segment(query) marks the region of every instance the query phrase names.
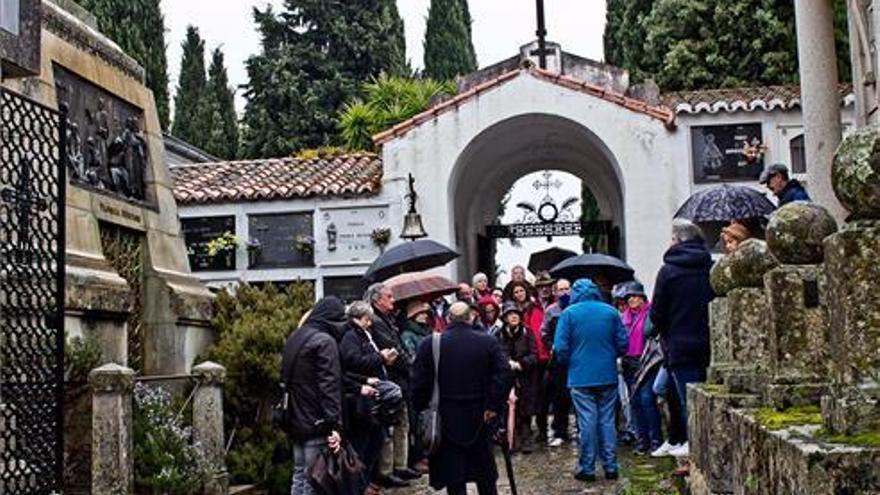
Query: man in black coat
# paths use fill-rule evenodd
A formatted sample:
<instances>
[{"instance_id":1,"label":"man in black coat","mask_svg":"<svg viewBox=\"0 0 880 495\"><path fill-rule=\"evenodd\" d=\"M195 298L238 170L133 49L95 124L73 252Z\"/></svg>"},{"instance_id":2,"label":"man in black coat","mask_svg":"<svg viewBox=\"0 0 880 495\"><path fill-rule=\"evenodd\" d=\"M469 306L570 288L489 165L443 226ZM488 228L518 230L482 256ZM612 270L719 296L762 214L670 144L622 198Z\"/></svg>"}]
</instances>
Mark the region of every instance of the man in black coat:
<instances>
[{"instance_id":1,"label":"man in black coat","mask_svg":"<svg viewBox=\"0 0 880 495\"><path fill-rule=\"evenodd\" d=\"M342 423L342 378L338 344L346 321L344 304L336 297L327 297L317 303L302 326L288 337L283 354L281 377L288 393L289 421L288 434L293 445L294 471L292 493L299 495L311 495L315 493L307 481L305 471L325 446L334 451L338 450L341 440L340 432Z\"/></svg>"},{"instance_id":2,"label":"man in black coat","mask_svg":"<svg viewBox=\"0 0 880 495\"><path fill-rule=\"evenodd\" d=\"M672 223L672 245L664 255L664 264L657 275L650 313L650 318L661 338L665 353L665 365L671 376L680 400L685 426L687 422L686 384L704 382L710 359L708 305L715 296L709 281L709 274L712 262L699 227L690 221L678 219ZM672 455L683 456L688 454L688 444L685 444Z\"/></svg>"},{"instance_id":3,"label":"man in black coat","mask_svg":"<svg viewBox=\"0 0 880 495\"><path fill-rule=\"evenodd\" d=\"M379 485L387 487L404 487L409 485L408 480L420 477L420 473L408 467L409 425L408 407L409 403L410 357L403 343L395 318L395 300L390 289L378 282L367 289L365 298L372 306L374 313L372 324L372 334L376 345L382 351L393 349L398 357L387 368L388 379L399 386L407 404L399 411L398 419L383 447L379 465L379 476L374 479Z\"/></svg>"},{"instance_id":4,"label":"man in black coat","mask_svg":"<svg viewBox=\"0 0 880 495\"><path fill-rule=\"evenodd\" d=\"M436 491L446 487L448 495L465 495L467 482L476 482L480 495L495 495L498 474L491 443L492 433L490 423L496 420L509 393L512 383L510 367L496 339L473 328L470 309L466 303L458 302L449 307L450 324L442 334L440 346L439 375L439 409L442 431L439 449L430 459L430 484ZM413 405L418 412L427 409L432 395L434 380L434 363L431 338L426 338L419 346L413 368L412 387Z\"/></svg>"}]
</instances>

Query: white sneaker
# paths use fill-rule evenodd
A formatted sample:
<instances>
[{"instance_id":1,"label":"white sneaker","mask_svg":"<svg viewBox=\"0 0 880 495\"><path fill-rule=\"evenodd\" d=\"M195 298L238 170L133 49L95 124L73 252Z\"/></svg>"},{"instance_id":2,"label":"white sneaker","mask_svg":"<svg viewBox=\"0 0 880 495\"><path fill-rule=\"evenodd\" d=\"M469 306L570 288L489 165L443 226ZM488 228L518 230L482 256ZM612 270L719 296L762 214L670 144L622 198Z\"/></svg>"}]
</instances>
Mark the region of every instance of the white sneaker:
<instances>
[{"instance_id":1,"label":"white sneaker","mask_svg":"<svg viewBox=\"0 0 880 495\"><path fill-rule=\"evenodd\" d=\"M547 444L551 447L558 447L562 446L565 442L562 438L554 438Z\"/></svg>"},{"instance_id":2,"label":"white sneaker","mask_svg":"<svg viewBox=\"0 0 880 495\"><path fill-rule=\"evenodd\" d=\"M689 444L686 442L682 444L671 449L668 454L674 457L685 457L689 456Z\"/></svg>"},{"instance_id":3,"label":"white sneaker","mask_svg":"<svg viewBox=\"0 0 880 495\"><path fill-rule=\"evenodd\" d=\"M669 451L678 446L671 445L667 440L659 447L651 452L650 456L655 458L666 457L670 455Z\"/></svg>"}]
</instances>

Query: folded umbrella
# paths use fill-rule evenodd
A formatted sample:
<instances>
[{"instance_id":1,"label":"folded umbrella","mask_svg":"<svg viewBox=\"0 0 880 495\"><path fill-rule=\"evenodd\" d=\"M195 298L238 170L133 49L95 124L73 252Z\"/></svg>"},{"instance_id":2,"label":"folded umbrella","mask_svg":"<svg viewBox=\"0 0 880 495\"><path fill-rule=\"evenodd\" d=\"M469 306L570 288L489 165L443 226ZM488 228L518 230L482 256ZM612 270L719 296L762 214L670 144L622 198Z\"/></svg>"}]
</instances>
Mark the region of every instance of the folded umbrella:
<instances>
[{"instance_id":1,"label":"folded umbrella","mask_svg":"<svg viewBox=\"0 0 880 495\"><path fill-rule=\"evenodd\" d=\"M364 275L364 279L370 282L379 282L403 273L425 270L445 265L461 255L448 247L431 240L424 239L415 241L403 243L389 249L373 262Z\"/></svg>"},{"instance_id":2,"label":"folded umbrella","mask_svg":"<svg viewBox=\"0 0 880 495\"><path fill-rule=\"evenodd\" d=\"M621 260L612 256L595 253L590 253L569 258L559 263L550 270L551 276L555 278L565 278L573 282L580 278L589 278L595 281L596 277L604 277L611 285L626 281L633 280L634 270L627 264Z\"/></svg>"},{"instance_id":3,"label":"folded umbrella","mask_svg":"<svg viewBox=\"0 0 880 495\"><path fill-rule=\"evenodd\" d=\"M575 252L557 247L551 247L551 248L531 254L529 259L528 268L530 272L537 275L539 272L549 270L562 261L577 255Z\"/></svg>"},{"instance_id":4,"label":"folded umbrella","mask_svg":"<svg viewBox=\"0 0 880 495\"><path fill-rule=\"evenodd\" d=\"M771 214L776 208L773 204L764 194L750 187L724 184L711 187L695 193L686 200L675 214L674 218L685 218L697 223L710 222L727 222L733 220L759 218Z\"/></svg>"},{"instance_id":5,"label":"folded umbrella","mask_svg":"<svg viewBox=\"0 0 880 495\"><path fill-rule=\"evenodd\" d=\"M395 299L399 301L418 298L426 300L432 300L437 297L453 293L458 289L458 285L449 279L440 275L424 272L411 272L395 276L384 281L384 285L390 289Z\"/></svg>"}]
</instances>

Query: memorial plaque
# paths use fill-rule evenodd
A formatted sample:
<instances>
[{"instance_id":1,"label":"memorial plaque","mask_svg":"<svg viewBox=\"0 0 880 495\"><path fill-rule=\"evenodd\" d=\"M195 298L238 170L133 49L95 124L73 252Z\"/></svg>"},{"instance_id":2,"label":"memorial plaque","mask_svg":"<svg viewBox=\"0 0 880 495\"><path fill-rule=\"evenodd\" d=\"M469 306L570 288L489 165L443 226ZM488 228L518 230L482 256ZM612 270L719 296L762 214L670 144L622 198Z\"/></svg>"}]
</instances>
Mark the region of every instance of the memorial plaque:
<instances>
[{"instance_id":1,"label":"memorial plaque","mask_svg":"<svg viewBox=\"0 0 880 495\"><path fill-rule=\"evenodd\" d=\"M695 183L757 180L764 166L763 154L753 157L748 156L747 148L760 148L763 144L762 128L760 123L751 123L747 124L710 126L696 126L691 128L693 170Z\"/></svg>"},{"instance_id":2,"label":"memorial plaque","mask_svg":"<svg viewBox=\"0 0 880 495\"><path fill-rule=\"evenodd\" d=\"M41 0L0 0L0 63L2 61L3 77L26 77L39 75L41 46L40 40L41 20Z\"/></svg>"},{"instance_id":3,"label":"memorial plaque","mask_svg":"<svg viewBox=\"0 0 880 495\"><path fill-rule=\"evenodd\" d=\"M336 277L325 276L323 279L323 293L325 297L330 296L336 296L347 304L362 299L367 286L362 276L334 276Z\"/></svg>"},{"instance_id":4,"label":"memorial plaque","mask_svg":"<svg viewBox=\"0 0 880 495\"><path fill-rule=\"evenodd\" d=\"M314 266L314 256L315 246L313 234L313 216L311 212L252 215L248 216L250 243L259 245L259 254L251 265L255 268L286 268L309 267Z\"/></svg>"},{"instance_id":5,"label":"memorial plaque","mask_svg":"<svg viewBox=\"0 0 880 495\"><path fill-rule=\"evenodd\" d=\"M372 236L374 230L389 227L387 207L364 207L357 208L329 209L322 211L320 230L317 241L320 255L319 260L321 264L363 264L370 263L381 254L380 246L373 241Z\"/></svg>"},{"instance_id":6,"label":"memorial plaque","mask_svg":"<svg viewBox=\"0 0 880 495\"><path fill-rule=\"evenodd\" d=\"M235 269L235 260L236 248L232 247L220 250L212 256L209 252L208 243L228 232L235 235L235 216L221 216L217 217L181 218L181 227L185 242L191 270L194 272L199 271L226 271Z\"/></svg>"},{"instance_id":7,"label":"memorial plaque","mask_svg":"<svg viewBox=\"0 0 880 495\"><path fill-rule=\"evenodd\" d=\"M81 186L102 191L126 199L143 200L145 196L145 173L149 164L148 147L141 130L143 110L88 82L57 64L53 69L59 105L68 105L69 119L67 140L68 172L71 182Z\"/></svg>"}]
</instances>

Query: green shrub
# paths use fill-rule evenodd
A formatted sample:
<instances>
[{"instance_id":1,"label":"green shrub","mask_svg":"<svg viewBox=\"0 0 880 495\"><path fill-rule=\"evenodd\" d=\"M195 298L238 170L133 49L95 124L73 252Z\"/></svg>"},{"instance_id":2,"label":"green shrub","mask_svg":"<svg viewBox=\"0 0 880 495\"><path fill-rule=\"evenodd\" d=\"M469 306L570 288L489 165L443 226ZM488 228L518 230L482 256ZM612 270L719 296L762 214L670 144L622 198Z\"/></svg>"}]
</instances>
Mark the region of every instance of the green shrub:
<instances>
[{"instance_id":1,"label":"green shrub","mask_svg":"<svg viewBox=\"0 0 880 495\"><path fill-rule=\"evenodd\" d=\"M134 446L135 485L139 493L158 493L170 495L188 495L200 493L204 484L209 481L216 468L209 463L197 445L193 445L191 428L182 424L179 412L173 407L170 393L160 388L150 388L139 383L135 387L133 424Z\"/></svg>"},{"instance_id":2,"label":"green shrub","mask_svg":"<svg viewBox=\"0 0 880 495\"><path fill-rule=\"evenodd\" d=\"M65 338L64 352L65 374L65 382L79 384L87 382L90 371L99 365L101 361L101 350L96 338L92 336L77 336L69 339Z\"/></svg>"},{"instance_id":3,"label":"green shrub","mask_svg":"<svg viewBox=\"0 0 880 495\"><path fill-rule=\"evenodd\" d=\"M225 407L226 435L233 443L226 459L231 483L260 483L274 493L289 493L291 465L289 448L284 434L271 428L271 398L279 380L281 355L287 337L296 327L302 315L313 305L314 298L310 284L296 282L282 292L270 284L260 288L245 285L238 288L234 295L223 290L216 298L214 325L220 337L206 358L224 365L228 371L225 386Z\"/></svg>"}]
</instances>

